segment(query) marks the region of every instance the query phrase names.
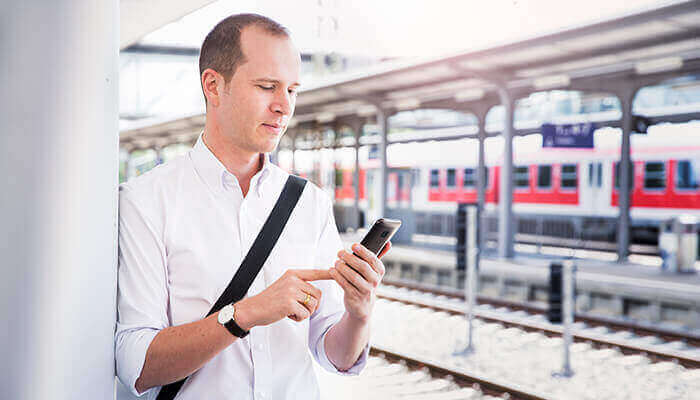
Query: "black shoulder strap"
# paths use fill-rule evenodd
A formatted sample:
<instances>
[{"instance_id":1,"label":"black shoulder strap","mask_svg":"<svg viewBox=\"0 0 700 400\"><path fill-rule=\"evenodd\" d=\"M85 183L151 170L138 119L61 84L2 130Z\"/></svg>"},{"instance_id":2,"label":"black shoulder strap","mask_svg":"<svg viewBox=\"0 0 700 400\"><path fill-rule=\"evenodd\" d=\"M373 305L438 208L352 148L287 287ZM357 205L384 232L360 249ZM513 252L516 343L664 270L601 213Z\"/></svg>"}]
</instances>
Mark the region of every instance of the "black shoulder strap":
<instances>
[{"instance_id":1,"label":"black shoulder strap","mask_svg":"<svg viewBox=\"0 0 700 400\"><path fill-rule=\"evenodd\" d=\"M307 180L296 176L290 175L273 209L231 281L209 312L207 316L217 312L226 305L239 301L244 297L274 247L301 195ZM179 381L163 386L156 400L173 400L187 378Z\"/></svg>"}]
</instances>

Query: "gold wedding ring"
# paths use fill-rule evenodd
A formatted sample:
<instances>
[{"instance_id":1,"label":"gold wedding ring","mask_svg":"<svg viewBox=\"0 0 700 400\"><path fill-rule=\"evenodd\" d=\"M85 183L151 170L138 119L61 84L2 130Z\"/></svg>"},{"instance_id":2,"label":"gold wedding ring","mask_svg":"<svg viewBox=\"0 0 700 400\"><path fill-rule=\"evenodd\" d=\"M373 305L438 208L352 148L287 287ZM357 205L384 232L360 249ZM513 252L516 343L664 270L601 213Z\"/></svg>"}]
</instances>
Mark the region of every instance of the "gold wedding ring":
<instances>
[{"instance_id":1,"label":"gold wedding ring","mask_svg":"<svg viewBox=\"0 0 700 400\"><path fill-rule=\"evenodd\" d=\"M305 306L309 301L311 297L310 294L307 293L306 296L305 301L304 299L303 303Z\"/></svg>"}]
</instances>

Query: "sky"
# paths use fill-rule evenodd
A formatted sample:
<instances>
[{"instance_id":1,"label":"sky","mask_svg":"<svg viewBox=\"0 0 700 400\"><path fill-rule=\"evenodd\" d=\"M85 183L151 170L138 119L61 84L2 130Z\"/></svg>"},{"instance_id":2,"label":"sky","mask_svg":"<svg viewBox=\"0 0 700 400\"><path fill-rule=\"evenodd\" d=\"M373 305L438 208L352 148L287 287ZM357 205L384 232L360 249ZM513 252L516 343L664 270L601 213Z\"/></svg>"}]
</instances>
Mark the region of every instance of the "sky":
<instances>
[{"instance_id":1,"label":"sky","mask_svg":"<svg viewBox=\"0 0 700 400\"><path fill-rule=\"evenodd\" d=\"M199 48L205 35L219 20L228 15L241 12L257 12L273 18L290 29L298 46L305 52L319 51L384 58L407 57L430 57L485 47L505 42L518 41L537 35L588 24L637 11L680 2L676 0L588 0L582 1L560 0L357 0L350 1L333 0L220 0L193 13L145 37L141 43L166 44ZM317 32L320 19L325 34L319 39ZM337 22L338 30L331 29L333 18Z\"/></svg>"}]
</instances>

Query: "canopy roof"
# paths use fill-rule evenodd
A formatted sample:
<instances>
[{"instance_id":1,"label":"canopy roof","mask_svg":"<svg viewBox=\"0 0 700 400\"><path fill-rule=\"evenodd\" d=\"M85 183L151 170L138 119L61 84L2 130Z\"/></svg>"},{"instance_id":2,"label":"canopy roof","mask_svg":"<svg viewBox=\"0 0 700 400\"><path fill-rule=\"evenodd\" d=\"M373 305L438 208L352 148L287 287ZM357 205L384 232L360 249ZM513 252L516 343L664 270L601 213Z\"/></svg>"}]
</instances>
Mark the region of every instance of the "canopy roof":
<instances>
[{"instance_id":1,"label":"canopy roof","mask_svg":"<svg viewBox=\"0 0 700 400\"><path fill-rule=\"evenodd\" d=\"M316 129L324 125L365 117L374 114L378 106L387 114L402 110L420 108L443 108L467 110L500 104L496 91L499 86L507 89L517 98L533 92L552 89L606 91L610 82L630 81L639 87L653 84L672 77L700 73L700 0L686 1L527 39L443 57L409 62L382 63L368 70L342 75L300 91L292 127L299 129ZM144 121L142 126L121 131L121 142L144 148L149 143L182 141L197 135L204 125L203 115L193 115L173 121ZM692 112L686 119L699 115Z\"/></svg>"}]
</instances>

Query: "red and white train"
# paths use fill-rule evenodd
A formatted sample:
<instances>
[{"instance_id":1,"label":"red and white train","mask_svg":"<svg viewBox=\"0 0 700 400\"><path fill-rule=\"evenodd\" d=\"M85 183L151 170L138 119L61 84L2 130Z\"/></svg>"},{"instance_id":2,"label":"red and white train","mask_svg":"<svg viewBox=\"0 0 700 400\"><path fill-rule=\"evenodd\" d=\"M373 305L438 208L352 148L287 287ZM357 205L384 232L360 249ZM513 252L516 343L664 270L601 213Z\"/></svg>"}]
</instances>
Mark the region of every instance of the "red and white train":
<instances>
[{"instance_id":1,"label":"red and white train","mask_svg":"<svg viewBox=\"0 0 700 400\"><path fill-rule=\"evenodd\" d=\"M595 149L562 149L542 148L539 134L514 139L514 182L513 211L519 217L535 216L559 217L584 223L588 220L615 220L618 215L618 190L617 167L620 151L620 133L618 129L606 128L595 131ZM646 135L633 135L631 139L633 168L631 202L633 238L655 237L659 221L682 214L693 214L700 217L700 122L652 126ZM475 140L454 140L456 141L395 144L388 147L388 182L387 207L392 208L409 208L416 212L454 214L458 202L477 202L476 186L477 144ZM354 150L341 149L304 161L304 152L297 153L297 171L335 192L336 203L352 207L354 200ZM499 198L499 178L501 170L502 139L497 137L486 140L486 210L495 212ZM368 151L365 146L360 153L359 191L360 207L372 220L373 199L377 197L376 179L378 160L368 158Z\"/></svg>"}]
</instances>

